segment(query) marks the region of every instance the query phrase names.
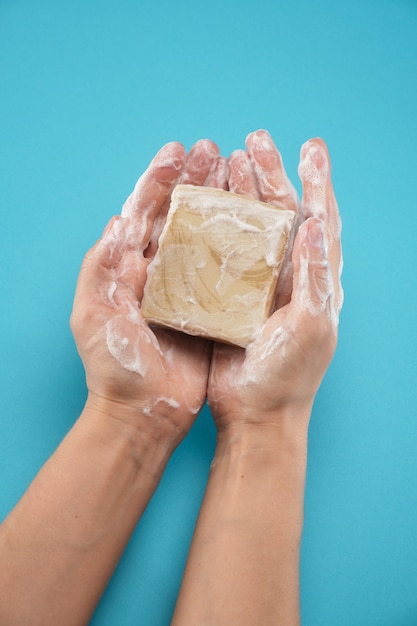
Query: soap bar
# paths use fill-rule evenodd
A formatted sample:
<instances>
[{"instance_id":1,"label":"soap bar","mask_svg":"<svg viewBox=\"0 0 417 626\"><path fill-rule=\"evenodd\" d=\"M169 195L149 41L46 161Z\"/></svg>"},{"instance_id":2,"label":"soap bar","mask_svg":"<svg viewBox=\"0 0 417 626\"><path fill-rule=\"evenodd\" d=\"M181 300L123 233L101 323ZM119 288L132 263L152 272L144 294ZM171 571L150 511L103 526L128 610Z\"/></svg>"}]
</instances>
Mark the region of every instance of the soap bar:
<instances>
[{"instance_id":1,"label":"soap bar","mask_svg":"<svg viewBox=\"0 0 417 626\"><path fill-rule=\"evenodd\" d=\"M245 347L256 337L272 310L280 271L295 217L295 212L277 208L257 200L214 188L180 184L174 188L165 226L160 237L157 253L149 265L141 311L148 322L235 345Z\"/></svg>"}]
</instances>

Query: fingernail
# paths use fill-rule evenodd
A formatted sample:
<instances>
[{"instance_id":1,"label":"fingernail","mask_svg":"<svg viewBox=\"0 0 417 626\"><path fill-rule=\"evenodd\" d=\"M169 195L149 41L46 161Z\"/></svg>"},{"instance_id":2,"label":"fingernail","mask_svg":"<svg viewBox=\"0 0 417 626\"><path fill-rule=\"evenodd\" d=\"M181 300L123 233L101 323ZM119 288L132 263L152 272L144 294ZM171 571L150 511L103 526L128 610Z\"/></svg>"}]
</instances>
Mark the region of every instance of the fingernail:
<instances>
[{"instance_id":1,"label":"fingernail","mask_svg":"<svg viewBox=\"0 0 417 626\"><path fill-rule=\"evenodd\" d=\"M311 245L317 248L324 248L325 243L324 234L324 222L318 220L311 224L308 233L309 241Z\"/></svg>"}]
</instances>

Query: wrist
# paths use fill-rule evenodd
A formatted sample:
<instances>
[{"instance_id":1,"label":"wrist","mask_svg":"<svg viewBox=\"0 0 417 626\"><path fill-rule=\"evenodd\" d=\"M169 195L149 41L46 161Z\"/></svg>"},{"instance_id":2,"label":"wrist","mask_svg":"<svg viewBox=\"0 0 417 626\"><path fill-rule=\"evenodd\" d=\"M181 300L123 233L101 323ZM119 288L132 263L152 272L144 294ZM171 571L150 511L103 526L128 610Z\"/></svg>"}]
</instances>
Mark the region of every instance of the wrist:
<instances>
[{"instance_id":1,"label":"wrist","mask_svg":"<svg viewBox=\"0 0 417 626\"><path fill-rule=\"evenodd\" d=\"M253 411L245 409L238 415L226 416L214 415L218 430L218 449L230 450L259 449L270 449L285 448L289 451L300 452L306 451L309 422L313 405L306 403L301 406L282 406L279 410L269 411Z\"/></svg>"},{"instance_id":2,"label":"wrist","mask_svg":"<svg viewBox=\"0 0 417 626\"><path fill-rule=\"evenodd\" d=\"M121 455L134 464L139 474L143 470L158 483L167 463L177 444L176 438L178 434L170 423L164 428L158 428L151 418L145 415L141 410L119 402L103 398L90 393L79 421L84 424L87 429L94 430L97 438L103 447L118 448Z\"/></svg>"},{"instance_id":3,"label":"wrist","mask_svg":"<svg viewBox=\"0 0 417 626\"><path fill-rule=\"evenodd\" d=\"M218 432L215 456L212 467L216 467L219 463L223 463L234 473L238 474L238 468L268 473L283 467L291 471L295 479L298 477L301 483L304 483L306 466L308 439L308 428L280 423L275 424L247 424L237 424Z\"/></svg>"}]
</instances>

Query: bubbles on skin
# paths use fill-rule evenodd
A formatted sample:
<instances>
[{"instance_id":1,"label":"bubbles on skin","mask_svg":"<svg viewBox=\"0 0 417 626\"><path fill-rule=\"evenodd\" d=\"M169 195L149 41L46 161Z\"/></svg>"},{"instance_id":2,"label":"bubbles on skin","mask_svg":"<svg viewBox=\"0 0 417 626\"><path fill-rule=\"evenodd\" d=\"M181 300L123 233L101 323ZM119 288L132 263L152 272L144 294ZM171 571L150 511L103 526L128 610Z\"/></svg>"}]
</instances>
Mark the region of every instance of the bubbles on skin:
<instances>
[{"instance_id":1,"label":"bubbles on skin","mask_svg":"<svg viewBox=\"0 0 417 626\"><path fill-rule=\"evenodd\" d=\"M122 208L122 217L131 218L134 214L136 221L138 217L137 207L140 200L141 213L145 222L147 217L153 212L157 204L157 194L154 193L150 194L148 189L146 196L150 198L147 206L143 206L143 198L145 195L145 191L148 187L150 178L155 177L155 170L158 170L158 181L151 181L160 188L162 183L172 181L172 170L177 171L179 175L183 165L183 160L178 154L178 144L174 143L165 145L162 152L160 151L155 157L148 168L138 180L132 193L127 199ZM163 173L165 169L171 173L165 182L163 174Z\"/></svg>"},{"instance_id":2,"label":"bubbles on skin","mask_svg":"<svg viewBox=\"0 0 417 626\"><path fill-rule=\"evenodd\" d=\"M253 384L257 385L261 383L265 376L270 366L268 360L273 356L284 362L287 356L287 350L292 334L290 331L282 326L278 326L271 334L265 343L261 341L255 341L249 345L246 351L246 357L242 368L240 380L238 380L238 386L243 387Z\"/></svg>"},{"instance_id":3,"label":"bubbles on skin","mask_svg":"<svg viewBox=\"0 0 417 626\"><path fill-rule=\"evenodd\" d=\"M125 248L128 234L127 220L122 218L115 221L100 243L110 251L110 256L107 260L115 257L115 266L110 269L110 280L100 288L99 293L104 303L119 311L128 311L108 320L105 326L106 344L110 355L125 369L144 377L147 371L146 363L142 355L141 342L149 343L154 342L160 352L159 346L144 323L137 309L123 290L118 291L118 286L126 268L120 259ZM118 253L114 252L118 247Z\"/></svg>"},{"instance_id":4,"label":"bubbles on skin","mask_svg":"<svg viewBox=\"0 0 417 626\"><path fill-rule=\"evenodd\" d=\"M307 215L319 218L327 224L327 233L330 247L335 243L340 245L342 224L336 201L331 190L330 175L330 164L326 150L320 143L314 140L310 140L302 147L298 172L303 184L309 185L308 199L303 198ZM332 317L334 322L338 317L343 305L344 295L341 280L343 268L343 256L341 246L338 251L339 257L339 263L335 279L337 283L333 285L334 297Z\"/></svg>"},{"instance_id":5,"label":"bubbles on skin","mask_svg":"<svg viewBox=\"0 0 417 626\"><path fill-rule=\"evenodd\" d=\"M312 141L308 141L302 148L300 161L298 171L300 179L311 186L308 202L304 200L306 212L306 217L316 217L329 224L330 238L340 238L341 232L341 220L336 206L327 206L334 204L334 201L327 196L327 186L330 175L330 165L326 154L322 146Z\"/></svg>"},{"instance_id":6,"label":"bubbles on skin","mask_svg":"<svg viewBox=\"0 0 417 626\"><path fill-rule=\"evenodd\" d=\"M211 169L204 183L205 186L221 189L228 190L228 183L227 179L228 175L228 167L227 158L219 156L217 160L213 164Z\"/></svg>"},{"instance_id":7,"label":"bubbles on skin","mask_svg":"<svg viewBox=\"0 0 417 626\"><path fill-rule=\"evenodd\" d=\"M258 182L258 187L263 200L272 204L294 210L298 209L300 204L298 195L287 174L283 166L282 159L277 151L269 134L265 131L258 131L248 136L247 143L249 138L255 151L268 154L274 161L274 169L279 171L279 185L272 184L267 172L268 169L270 174L272 170L271 163L266 169L262 163L261 165L252 155L251 159L255 175Z\"/></svg>"},{"instance_id":8,"label":"bubbles on skin","mask_svg":"<svg viewBox=\"0 0 417 626\"><path fill-rule=\"evenodd\" d=\"M137 374L143 378L147 372L146 362L142 359L139 340L131 342L124 331L125 322L125 318L121 316L108 320L105 327L107 347L111 356L125 369L129 371Z\"/></svg>"},{"instance_id":9,"label":"bubbles on skin","mask_svg":"<svg viewBox=\"0 0 417 626\"><path fill-rule=\"evenodd\" d=\"M337 327L338 323L338 317L336 309L334 305L334 291L333 280L330 266L327 259L320 261L313 261L305 255L300 258L299 283L296 296L296 303L301 310L307 310L314 317L321 315L327 310L333 327ZM314 270L316 265L321 273L320 279Z\"/></svg>"},{"instance_id":10,"label":"bubbles on skin","mask_svg":"<svg viewBox=\"0 0 417 626\"><path fill-rule=\"evenodd\" d=\"M135 262L136 254L130 255L128 261L124 262L124 255L129 248L136 248L140 253L140 243L146 236L148 215L155 209L156 204L155 200L149 202L148 206L141 208L140 214L136 211L139 200L143 201L144 187L149 186L149 181L157 167L159 181L163 180L163 169L168 168L172 174L172 168L181 170L182 160L176 157L176 146L169 146L164 148L164 154L157 155L148 170L139 178L132 193L123 205L121 217L116 217L105 231L100 243L102 250L104 263L110 270L110 281L100 288L100 295L104 303L109 305L118 310L128 308L129 312L127 318L121 315L108 321L105 328L107 346L110 354L122 367L143 377L146 373L146 366L141 354L141 341L153 342L158 351L161 352L157 341L146 327L141 330L141 326L145 326L140 314L117 290L119 282L123 280L124 273L132 271L131 265ZM130 333L125 332L128 325L135 326L134 333L130 327ZM128 340L127 334L136 338ZM162 182L154 183L160 187ZM140 272L138 266L135 271ZM123 301L118 302L121 296ZM151 196L156 197L157 193Z\"/></svg>"},{"instance_id":11,"label":"bubbles on skin","mask_svg":"<svg viewBox=\"0 0 417 626\"><path fill-rule=\"evenodd\" d=\"M251 197L255 199L259 199L259 193L256 186L252 164L247 153L243 150L234 150L229 157L229 167L228 180L229 190L234 193Z\"/></svg>"},{"instance_id":12,"label":"bubbles on skin","mask_svg":"<svg viewBox=\"0 0 417 626\"><path fill-rule=\"evenodd\" d=\"M253 385L257 386L262 383L270 367L269 359L273 356L284 361L287 357L287 350L292 334L291 330L279 325L263 342L262 333L245 349L238 349L222 346L220 353L215 352L213 358L214 362L212 371L216 372L220 363L216 364L217 360L227 360L227 375L228 383L234 388L243 390ZM211 388L216 390L215 397L211 399L213 403L221 402L228 393L221 376L212 377ZM220 366L219 371L223 371Z\"/></svg>"},{"instance_id":13,"label":"bubbles on skin","mask_svg":"<svg viewBox=\"0 0 417 626\"><path fill-rule=\"evenodd\" d=\"M294 211L297 216L290 234L290 238L283 262L279 280L275 305L275 310L288 303L290 299L292 284L292 275L293 271L291 255L294 240L299 224L303 221L302 208L298 195L285 170L281 156L268 132L261 130L250 134L246 139L246 143L258 189L258 194L265 202Z\"/></svg>"},{"instance_id":14,"label":"bubbles on skin","mask_svg":"<svg viewBox=\"0 0 417 626\"><path fill-rule=\"evenodd\" d=\"M186 347L191 339L193 349L198 351L197 342L201 341L201 355L206 351L208 357L211 350L211 344L205 340L200 340L196 337L191 338L185 334L177 335L177 332L168 329L158 328L158 339L164 361L171 372L174 372L175 378L174 389L181 390L183 385L182 381L187 379L189 368L188 355L188 351ZM191 415L197 415L200 411L204 401L199 390L195 394L191 394L180 401ZM176 340L182 339L184 343L184 347L186 351L183 358L178 358L178 344L174 344L172 336L173 332ZM201 379L205 381L207 377L207 370L202 364L201 375ZM195 364L195 375L199 369L199 364ZM204 364L204 357L200 363Z\"/></svg>"},{"instance_id":15,"label":"bubbles on skin","mask_svg":"<svg viewBox=\"0 0 417 626\"><path fill-rule=\"evenodd\" d=\"M267 342L263 347L263 351L259 358L261 362L270 357L274 353L279 350L283 359L286 357L286 347L290 338L290 334L284 327L280 326L273 331Z\"/></svg>"},{"instance_id":16,"label":"bubbles on skin","mask_svg":"<svg viewBox=\"0 0 417 626\"><path fill-rule=\"evenodd\" d=\"M172 409L176 410L181 407L179 402L173 398L166 397L164 396L160 396L153 401L147 405L142 409L144 414L148 416L152 416L152 412L158 404L162 403Z\"/></svg>"},{"instance_id":17,"label":"bubbles on skin","mask_svg":"<svg viewBox=\"0 0 417 626\"><path fill-rule=\"evenodd\" d=\"M107 292L107 297L111 305L115 308L117 307L116 303L114 299L114 295L116 291L117 287L117 282L115 281L111 281L108 287Z\"/></svg>"},{"instance_id":18,"label":"bubbles on skin","mask_svg":"<svg viewBox=\"0 0 417 626\"><path fill-rule=\"evenodd\" d=\"M105 231L99 244L103 252L106 256L105 260L107 265L111 265L116 260L120 257L120 252L125 249L127 241L127 235L126 220L117 216L107 228Z\"/></svg>"}]
</instances>

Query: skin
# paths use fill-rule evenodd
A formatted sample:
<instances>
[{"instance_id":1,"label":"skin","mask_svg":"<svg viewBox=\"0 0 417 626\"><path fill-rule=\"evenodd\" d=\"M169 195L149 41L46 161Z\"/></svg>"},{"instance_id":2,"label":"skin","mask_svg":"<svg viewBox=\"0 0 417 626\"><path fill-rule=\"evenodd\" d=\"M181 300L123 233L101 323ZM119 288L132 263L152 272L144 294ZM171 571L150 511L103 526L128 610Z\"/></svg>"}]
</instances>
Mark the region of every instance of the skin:
<instances>
[{"instance_id":1,"label":"skin","mask_svg":"<svg viewBox=\"0 0 417 626\"><path fill-rule=\"evenodd\" d=\"M153 160L123 208L122 216L113 218L99 241L85 257L79 277L71 320L71 326L86 372L88 398L82 414L56 451L40 471L27 491L0 527L0 623L10 626L80 625L87 623L137 523L156 488L171 454L190 428L206 397L211 344L182 335L150 330L140 316L140 303L146 278L146 270L156 248L156 238L168 206L172 189L179 180L226 185L226 162L212 141L198 141L187 156L182 144L172 143L164 147ZM119 340L129 340L127 350L139 353L144 364L142 374L123 367L108 351L109 329L120 332Z\"/></svg>"},{"instance_id":2,"label":"skin","mask_svg":"<svg viewBox=\"0 0 417 626\"><path fill-rule=\"evenodd\" d=\"M246 150L233 153L229 161L229 186L231 190L299 212L301 222L292 254L291 278L292 290L283 296L287 303L270 317L259 336L246 350L218 344L214 348L208 384L208 399L218 432L216 453L195 532L173 621L173 626L202 625L299 625L299 551L303 519L303 504L307 449L307 430L314 398L336 347L338 317L342 302L341 269L340 220L331 182L329 156L324 143L316 138L302 147L299 170L303 188L301 208L285 173L280 155L267 131L257 131L247 137Z\"/></svg>"},{"instance_id":3,"label":"skin","mask_svg":"<svg viewBox=\"0 0 417 626\"><path fill-rule=\"evenodd\" d=\"M0 624L26 626L87 624L102 593L176 446L189 430L207 396L218 431L216 453L173 620L173 625L297 624L299 620L298 583L298 556L301 533L308 425L314 397L332 357L337 342L337 321L342 302L340 220L330 178L330 163L324 142L314 139L302 148L300 166L303 194L301 205L283 167L281 156L265 130L248 135L246 150L233 153L227 163L211 140L198 141L187 155L181 143L169 143L157 154L124 205L121 216L113 217L100 240L83 259L70 323L86 373L88 399L79 419L0 527ZM178 182L214 186L242 193L298 212L300 227L282 281L275 311L254 343L246 351L147 326L139 313L148 266L154 256L173 188Z\"/></svg>"}]
</instances>

